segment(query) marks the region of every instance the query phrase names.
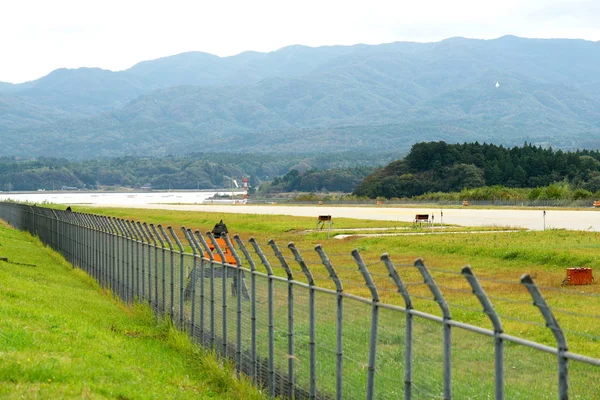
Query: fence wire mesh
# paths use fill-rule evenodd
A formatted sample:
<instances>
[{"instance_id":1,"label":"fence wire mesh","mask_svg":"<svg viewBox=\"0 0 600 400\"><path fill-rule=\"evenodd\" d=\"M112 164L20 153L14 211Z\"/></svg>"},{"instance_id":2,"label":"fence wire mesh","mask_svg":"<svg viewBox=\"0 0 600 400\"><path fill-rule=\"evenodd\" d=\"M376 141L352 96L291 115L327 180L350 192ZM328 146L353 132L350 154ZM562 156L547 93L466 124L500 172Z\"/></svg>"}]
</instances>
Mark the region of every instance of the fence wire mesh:
<instances>
[{"instance_id":1,"label":"fence wire mesh","mask_svg":"<svg viewBox=\"0 0 600 400\"><path fill-rule=\"evenodd\" d=\"M432 399L447 398L543 399L552 397L580 399L597 398L600 391L600 360L567 350L565 335L578 335L596 343L600 336L579 327L598 323L599 315L570 309L561 295L569 290L551 287L538 288L528 276L520 282L505 282L488 275L476 278L467 266L461 271L427 267L420 261L394 265L389 257L363 260L359 253L327 255L323 249L290 248L235 237L235 247L225 235L226 246L217 243L214 236L184 228L178 230L138 222L13 203L0 203L0 217L15 227L31 232L126 303L140 302L148 304L157 316L168 317L199 344L234 362L238 372L248 376L272 396L296 399ZM501 323L519 332L517 337L507 333ZM581 295L597 301L597 296L570 291L569 295ZM237 261L224 260L224 250ZM485 290L493 291L495 296L486 296Z\"/></svg>"}]
</instances>

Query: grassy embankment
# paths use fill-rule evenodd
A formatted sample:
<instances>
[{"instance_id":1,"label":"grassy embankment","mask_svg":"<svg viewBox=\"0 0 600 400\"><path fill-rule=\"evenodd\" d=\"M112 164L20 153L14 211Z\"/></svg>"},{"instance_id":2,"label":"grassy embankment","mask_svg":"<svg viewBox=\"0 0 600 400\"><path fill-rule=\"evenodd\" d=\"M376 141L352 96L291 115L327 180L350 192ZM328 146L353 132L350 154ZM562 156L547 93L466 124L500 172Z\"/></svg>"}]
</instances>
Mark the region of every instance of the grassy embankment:
<instances>
[{"instance_id":1,"label":"grassy embankment","mask_svg":"<svg viewBox=\"0 0 600 400\"><path fill-rule=\"evenodd\" d=\"M313 218L187 212L156 210L77 208L78 211L99 213L177 227L182 225L205 232L223 217L232 234L237 233L245 240L253 236L262 244L265 252L272 254L265 241L273 237L282 249L290 240L295 242L312 270L319 285L333 287L312 248L318 243L322 243L344 283L346 291L368 297L368 292L349 252L358 247L373 274L383 301L402 305L402 300L395 292L379 259L380 253L389 252L406 283L423 283L414 268L408 267L418 255L424 258L451 307L453 319L489 328L490 324L460 273L461 266L470 263L502 318L507 333L555 346L555 341L519 280L523 273L530 273L539 285L561 324L567 331L570 351L600 357L600 327L597 323L600 309L597 299L600 291L597 284L580 287L561 287L566 267L583 266L599 269L599 233L552 230L544 232L493 233L461 235L402 236L327 240L327 232L298 233L315 227ZM554 390L556 373L554 357L507 343L506 357L507 393L512 398L545 398ZM454 329L454 370L470 372L454 376L456 395L469 396L491 392L493 348L489 339ZM416 325L416 378L439 375L441 366L440 335L439 327L419 321ZM357 360L366 360L364 341L368 336L369 308L346 302L345 352ZM402 328L391 313L381 319L386 322L380 331L380 373L394 374L401 370L402 358L400 354L387 359L385 348L396 349L402 338ZM598 368L572 363L571 383L573 398L584 398L600 390L596 377ZM330 304L326 300L322 300L318 317L320 345L331 349L335 345L324 341L333 336L334 314L326 309ZM440 315L439 307L430 300L432 296L424 285L410 285L409 289L416 309ZM382 227L401 227L402 223L336 219L335 228ZM359 394L364 384L364 371L357 367L355 385L348 384L350 389ZM276 325L285 327L285 300L276 305ZM325 363L319 367L323 372L320 382L332 378L333 365ZM431 378L429 382L415 382L416 386L437 387L442 380ZM297 279L304 280L291 256L288 260L295 271ZM306 349L298 347L298 360L306 359ZM298 321L298 331L307 331ZM397 382L389 380L389 386L397 386ZM272 265L278 265L278 261L271 257ZM278 346L284 346L283 336ZM388 329L396 324L398 329Z\"/></svg>"},{"instance_id":2,"label":"grassy embankment","mask_svg":"<svg viewBox=\"0 0 600 400\"><path fill-rule=\"evenodd\" d=\"M177 332L168 321L156 322L148 307L139 305L130 307L118 302L82 271L73 268L61 257L28 234L0 225L0 256L7 257L9 262L0 261L0 383L0 398L116 398L120 399L177 398L238 398L256 399L263 398L247 380L239 381L230 367L224 366L211 355L191 343L186 334Z\"/></svg>"}]
</instances>

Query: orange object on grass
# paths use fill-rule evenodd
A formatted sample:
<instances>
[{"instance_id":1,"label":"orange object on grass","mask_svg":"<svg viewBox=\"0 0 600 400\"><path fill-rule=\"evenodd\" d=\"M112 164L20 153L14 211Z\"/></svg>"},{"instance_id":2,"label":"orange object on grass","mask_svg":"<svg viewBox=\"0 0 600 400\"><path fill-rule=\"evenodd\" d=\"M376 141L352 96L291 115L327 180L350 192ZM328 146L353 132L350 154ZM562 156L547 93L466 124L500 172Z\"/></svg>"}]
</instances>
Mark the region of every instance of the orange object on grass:
<instances>
[{"instance_id":1,"label":"orange object on grass","mask_svg":"<svg viewBox=\"0 0 600 400\"><path fill-rule=\"evenodd\" d=\"M563 282L563 284L574 285L583 285L592 284L594 279L592 273L592 268L567 268L567 278Z\"/></svg>"},{"instance_id":2,"label":"orange object on grass","mask_svg":"<svg viewBox=\"0 0 600 400\"><path fill-rule=\"evenodd\" d=\"M232 265L237 265L237 262L233 255L231 250L222 236L228 233L227 227L222 220L216 225L211 232L214 237L216 242L223 253L225 259L225 263ZM220 262L222 261L221 257L215 247L212 243L212 241L208 241L208 245L213 257L215 261ZM210 258L207 252L204 252L204 257Z\"/></svg>"}]
</instances>

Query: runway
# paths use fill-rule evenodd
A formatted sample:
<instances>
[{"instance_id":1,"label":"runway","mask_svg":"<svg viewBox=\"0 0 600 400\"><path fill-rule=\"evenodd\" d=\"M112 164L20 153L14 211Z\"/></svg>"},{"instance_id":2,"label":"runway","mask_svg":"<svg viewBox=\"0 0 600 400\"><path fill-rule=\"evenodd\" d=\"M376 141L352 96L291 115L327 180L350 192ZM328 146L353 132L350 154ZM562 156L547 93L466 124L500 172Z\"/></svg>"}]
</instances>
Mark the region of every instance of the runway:
<instances>
[{"instance_id":1,"label":"runway","mask_svg":"<svg viewBox=\"0 0 600 400\"><path fill-rule=\"evenodd\" d=\"M430 214L436 223L452 224L464 226L481 227L488 226L525 228L533 230L556 229L600 231L600 210L559 210L547 209L544 216L544 210L540 209L523 210L505 209L482 209L460 208L448 209L427 207L419 208L405 208L373 206L310 206L276 205L198 205L146 204L142 205L102 204L101 207L127 207L151 209L157 209L227 213L235 213L269 215L283 215L312 217L316 218L320 215L331 215L334 222L336 218L349 218L375 220L412 222L416 214Z\"/></svg>"}]
</instances>

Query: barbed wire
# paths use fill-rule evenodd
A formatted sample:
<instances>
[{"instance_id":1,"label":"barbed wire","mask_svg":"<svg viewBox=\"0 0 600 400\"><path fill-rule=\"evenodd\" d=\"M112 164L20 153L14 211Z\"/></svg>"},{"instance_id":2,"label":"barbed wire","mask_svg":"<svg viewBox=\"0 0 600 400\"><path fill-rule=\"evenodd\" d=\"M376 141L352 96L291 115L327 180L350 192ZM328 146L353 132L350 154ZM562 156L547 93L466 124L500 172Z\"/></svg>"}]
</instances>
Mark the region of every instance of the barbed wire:
<instances>
[{"instance_id":1,"label":"barbed wire","mask_svg":"<svg viewBox=\"0 0 600 400\"><path fill-rule=\"evenodd\" d=\"M501 320L506 320L518 322L528 324L534 326L545 328L547 328L545 323L528 320L526 320L522 318L512 316L508 316L504 314L497 314L499 318L503 319Z\"/></svg>"},{"instance_id":2,"label":"barbed wire","mask_svg":"<svg viewBox=\"0 0 600 400\"><path fill-rule=\"evenodd\" d=\"M443 285L442 285L438 283L437 285L440 289L451 292L462 293L470 295L474 295L473 294L472 290L465 289L461 288L455 288Z\"/></svg>"},{"instance_id":3,"label":"barbed wire","mask_svg":"<svg viewBox=\"0 0 600 400\"><path fill-rule=\"evenodd\" d=\"M594 341L596 341L600 340L600 335L596 335L584 332L568 329L561 327L561 330L566 334L571 334L583 337L585 337Z\"/></svg>"},{"instance_id":4,"label":"barbed wire","mask_svg":"<svg viewBox=\"0 0 600 400\"><path fill-rule=\"evenodd\" d=\"M488 298L491 300L504 302L512 304L521 304L530 306L534 304L532 299L524 300L518 300L510 299L505 297L493 296L489 296L488 294Z\"/></svg>"},{"instance_id":5,"label":"barbed wire","mask_svg":"<svg viewBox=\"0 0 600 400\"><path fill-rule=\"evenodd\" d=\"M461 305L459 305L455 303L451 303L447 302L447 305L451 307L452 308L456 308L471 311L475 312L479 314L487 314L482 309L478 308Z\"/></svg>"},{"instance_id":6,"label":"barbed wire","mask_svg":"<svg viewBox=\"0 0 600 400\"><path fill-rule=\"evenodd\" d=\"M552 312L556 314L556 313L563 314L571 316L583 318L587 318L600 319L600 315L587 314L575 312L568 310L559 308L549 307L549 308Z\"/></svg>"}]
</instances>

